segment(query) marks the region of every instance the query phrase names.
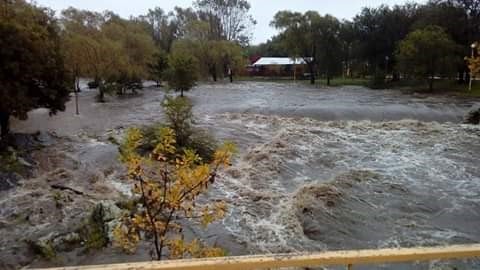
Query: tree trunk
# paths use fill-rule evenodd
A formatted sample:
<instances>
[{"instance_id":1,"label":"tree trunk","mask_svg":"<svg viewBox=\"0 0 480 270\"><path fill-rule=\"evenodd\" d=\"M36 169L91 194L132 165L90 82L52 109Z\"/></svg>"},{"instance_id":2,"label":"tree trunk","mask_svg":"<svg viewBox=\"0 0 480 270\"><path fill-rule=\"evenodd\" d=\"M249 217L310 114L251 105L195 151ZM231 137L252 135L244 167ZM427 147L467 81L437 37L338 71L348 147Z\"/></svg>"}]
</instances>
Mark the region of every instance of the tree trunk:
<instances>
[{"instance_id":1,"label":"tree trunk","mask_svg":"<svg viewBox=\"0 0 480 270\"><path fill-rule=\"evenodd\" d=\"M76 91L74 92L75 98L75 107L76 115L79 115L79 111L78 96L78 91Z\"/></svg>"},{"instance_id":2,"label":"tree trunk","mask_svg":"<svg viewBox=\"0 0 480 270\"><path fill-rule=\"evenodd\" d=\"M105 103L105 99L104 98L105 94L103 88L103 86L100 86L99 88L99 92L98 101L101 103Z\"/></svg>"},{"instance_id":3,"label":"tree trunk","mask_svg":"<svg viewBox=\"0 0 480 270\"><path fill-rule=\"evenodd\" d=\"M230 72L229 76L230 80L230 83L233 83L233 73Z\"/></svg>"},{"instance_id":4,"label":"tree trunk","mask_svg":"<svg viewBox=\"0 0 480 270\"><path fill-rule=\"evenodd\" d=\"M429 91L432 92L433 90L434 76L432 76L434 75L430 76L429 83Z\"/></svg>"},{"instance_id":5,"label":"tree trunk","mask_svg":"<svg viewBox=\"0 0 480 270\"><path fill-rule=\"evenodd\" d=\"M75 104L75 109L76 115L79 115L79 111L78 98L78 94L80 91L79 80L78 76L75 76L74 88Z\"/></svg>"},{"instance_id":6,"label":"tree trunk","mask_svg":"<svg viewBox=\"0 0 480 270\"><path fill-rule=\"evenodd\" d=\"M75 92L77 93L81 91L79 83L79 79L78 76L75 80Z\"/></svg>"},{"instance_id":7,"label":"tree trunk","mask_svg":"<svg viewBox=\"0 0 480 270\"><path fill-rule=\"evenodd\" d=\"M327 86L330 86L330 75L328 69L326 73L327 81Z\"/></svg>"},{"instance_id":8,"label":"tree trunk","mask_svg":"<svg viewBox=\"0 0 480 270\"><path fill-rule=\"evenodd\" d=\"M184 97L184 91L185 90L181 89L181 97Z\"/></svg>"},{"instance_id":9,"label":"tree trunk","mask_svg":"<svg viewBox=\"0 0 480 270\"><path fill-rule=\"evenodd\" d=\"M4 112L0 111L0 140L2 140L6 138L9 133L9 119L10 115L8 112Z\"/></svg>"},{"instance_id":10,"label":"tree trunk","mask_svg":"<svg viewBox=\"0 0 480 270\"><path fill-rule=\"evenodd\" d=\"M308 66L310 74L310 84L314 85L315 83L315 77L313 63L308 63Z\"/></svg>"},{"instance_id":11,"label":"tree trunk","mask_svg":"<svg viewBox=\"0 0 480 270\"><path fill-rule=\"evenodd\" d=\"M217 82L217 76L216 72L211 72L212 78L214 82Z\"/></svg>"}]
</instances>

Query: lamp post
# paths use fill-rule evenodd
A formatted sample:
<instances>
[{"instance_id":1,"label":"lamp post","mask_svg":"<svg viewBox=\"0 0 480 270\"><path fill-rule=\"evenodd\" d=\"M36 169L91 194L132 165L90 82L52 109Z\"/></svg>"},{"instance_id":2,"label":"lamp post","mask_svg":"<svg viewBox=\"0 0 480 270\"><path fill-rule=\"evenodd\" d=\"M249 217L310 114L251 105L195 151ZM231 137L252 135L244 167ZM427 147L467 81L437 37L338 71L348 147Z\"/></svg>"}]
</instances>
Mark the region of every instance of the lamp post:
<instances>
[{"instance_id":1,"label":"lamp post","mask_svg":"<svg viewBox=\"0 0 480 270\"><path fill-rule=\"evenodd\" d=\"M476 41L475 43L472 43L470 47L471 47L471 57L473 60L474 56L474 51L477 46L477 45ZM469 83L469 91L473 90L472 89L472 80L473 82L472 76L473 78L472 70L470 70Z\"/></svg>"}]
</instances>

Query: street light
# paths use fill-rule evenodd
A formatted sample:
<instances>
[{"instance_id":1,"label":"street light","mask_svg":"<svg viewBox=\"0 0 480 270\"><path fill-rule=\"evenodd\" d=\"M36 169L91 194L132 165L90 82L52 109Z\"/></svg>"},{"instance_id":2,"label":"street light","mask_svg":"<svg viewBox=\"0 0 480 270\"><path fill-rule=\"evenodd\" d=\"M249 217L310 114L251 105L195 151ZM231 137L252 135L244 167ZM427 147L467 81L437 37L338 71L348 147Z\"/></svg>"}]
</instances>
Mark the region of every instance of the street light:
<instances>
[{"instance_id":1,"label":"street light","mask_svg":"<svg viewBox=\"0 0 480 270\"><path fill-rule=\"evenodd\" d=\"M471 57L473 60L474 56L474 51L477 46L477 45L476 41L475 43L472 43L470 47L471 47ZM472 76L473 78L472 70L470 70L469 83L469 91L473 90L472 89Z\"/></svg>"}]
</instances>

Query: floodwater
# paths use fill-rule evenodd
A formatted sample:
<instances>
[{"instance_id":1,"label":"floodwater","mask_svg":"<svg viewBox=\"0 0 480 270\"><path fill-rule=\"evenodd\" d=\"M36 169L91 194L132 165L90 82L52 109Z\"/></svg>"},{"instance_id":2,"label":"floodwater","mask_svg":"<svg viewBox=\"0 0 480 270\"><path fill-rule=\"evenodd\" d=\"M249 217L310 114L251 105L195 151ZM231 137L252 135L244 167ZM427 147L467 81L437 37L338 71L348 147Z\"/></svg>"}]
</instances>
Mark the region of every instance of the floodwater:
<instances>
[{"instance_id":1,"label":"floodwater","mask_svg":"<svg viewBox=\"0 0 480 270\"><path fill-rule=\"evenodd\" d=\"M424 246L480 242L480 127L458 124L475 100L449 96L408 95L392 90L371 90L360 87L316 88L290 83L242 82L231 84L202 84L186 95L193 100L198 125L208 129L220 140L234 140L240 150L232 168L228 169L210 194L211 199L222 198L228 202L230 210L226 218L207 232L193 230L194 234L224 246L231 255L239 254L368 248ZM27 122L14 122L13 131L20 132L49 131L64 139L50 150L80 163L68 168L72 175L70 182L81 181L86 172L104 173L106 186L120 194L128 195L128 185L120 178L121 170L116 162L117 149L107 141L109 137L120 137L127 127L163 121L160 105L164 95L163 89L147 88L138 96L111 99L105 104L93 103L95 92L86 90L80 94L80 116L75 116L73 102L69 103L67 111L49 119L44 109L32 112ZM464 269L480 268L479 261L435 262L410 265L396 265L398 269ZM113 262L142 259L109 254L93 259L75 261L78 263ZM8 196L20 196L18 192L11 191ZM100 196L102 192L96 189L90 192ZM51 165L61 166L65 161ZM391 266L378 266L380 270Z\"/></svg>"}]
</instances>

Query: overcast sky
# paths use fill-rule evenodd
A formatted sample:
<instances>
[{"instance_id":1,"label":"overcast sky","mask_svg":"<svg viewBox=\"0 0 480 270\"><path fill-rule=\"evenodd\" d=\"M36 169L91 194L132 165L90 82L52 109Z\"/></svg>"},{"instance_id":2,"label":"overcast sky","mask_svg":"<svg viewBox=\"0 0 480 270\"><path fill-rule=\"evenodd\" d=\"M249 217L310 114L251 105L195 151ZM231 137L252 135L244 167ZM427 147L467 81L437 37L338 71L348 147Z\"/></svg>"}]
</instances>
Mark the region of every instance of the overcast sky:
<instances>
[{"instance_id":1,"label":"overcast sky","mask_svg":"<svg viewBox=\"0 0 480 270\"><path fill-rule=\"evenodd\" d=\"M269 24L276 12L280 10L304 11L311 10L315 10L323 14L331 14L341 19L350 19L361 10L362 7L375 7L381 4L393 5L408 2L405 0L250 0L251 6L251 13L257 22L254 30L252 43L256 44L264 42L272 36L276 34L276 30L270 27ZM146 13L149 8L160 7L166 11L172 10L174 6L187 7L191 6L193 1L189 0L117 0L113 1L97 0L35 0L39 5L46 6L58 11L71 6L78 8L98 11L111 10L120 15L127 18L131 15L137 16ZM415 2L425 2L421 0Z\"/></svg>"}]
</instances>

